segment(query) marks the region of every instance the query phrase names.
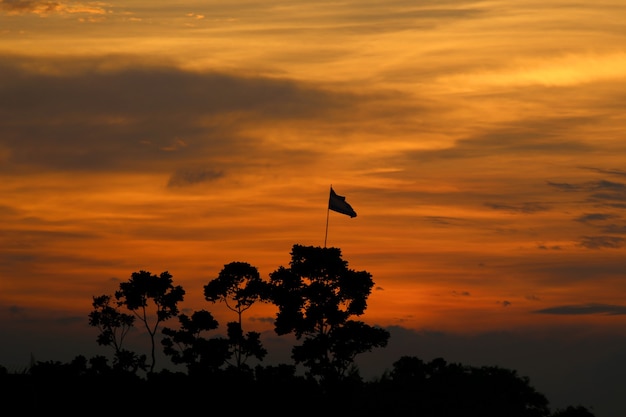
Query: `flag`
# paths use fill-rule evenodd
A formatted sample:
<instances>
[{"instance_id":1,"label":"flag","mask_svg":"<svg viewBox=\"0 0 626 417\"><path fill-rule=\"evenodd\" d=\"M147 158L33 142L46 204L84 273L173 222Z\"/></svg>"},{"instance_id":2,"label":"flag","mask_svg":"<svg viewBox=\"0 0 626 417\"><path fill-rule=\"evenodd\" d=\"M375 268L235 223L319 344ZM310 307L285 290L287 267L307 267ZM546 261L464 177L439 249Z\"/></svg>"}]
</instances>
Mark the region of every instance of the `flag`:
<instances>
[{"instance_id":1,"label":"flag","mask_svg":"<svg viewBox=\"0 0 626 417\"><path fill-rule=\"evenodd\" d=\"M347 203L344 196L337 195L334 191L331 185L328 209L347 215L348 215L352 218L357 216L356 212L353 209L350 204Z\"/></svg>"}]
</instances>

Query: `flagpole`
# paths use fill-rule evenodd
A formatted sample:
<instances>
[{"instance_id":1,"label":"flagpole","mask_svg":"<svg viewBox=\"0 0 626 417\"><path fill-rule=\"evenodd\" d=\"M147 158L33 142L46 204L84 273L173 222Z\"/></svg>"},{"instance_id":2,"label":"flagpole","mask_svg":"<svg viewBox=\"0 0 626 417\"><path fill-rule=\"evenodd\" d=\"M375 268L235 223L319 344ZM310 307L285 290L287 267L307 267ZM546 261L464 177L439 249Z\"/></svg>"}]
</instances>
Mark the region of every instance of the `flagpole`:
<instances>
[{"instance_id":1,"label":"flagpole","mask_svg":"<svg viewBox=\"0 0 626 417\"><path fill-rule=\"evenodd\" d=\"M330 206L328 203L327 210L327 215L326 228L324 244L324 248L326 248L326 246L328 230L329 218ZM330 186L330 189L332 189L332 183ZM330 192L329 190L329 194L330 196Z\"/></svg>"}]
</instances>

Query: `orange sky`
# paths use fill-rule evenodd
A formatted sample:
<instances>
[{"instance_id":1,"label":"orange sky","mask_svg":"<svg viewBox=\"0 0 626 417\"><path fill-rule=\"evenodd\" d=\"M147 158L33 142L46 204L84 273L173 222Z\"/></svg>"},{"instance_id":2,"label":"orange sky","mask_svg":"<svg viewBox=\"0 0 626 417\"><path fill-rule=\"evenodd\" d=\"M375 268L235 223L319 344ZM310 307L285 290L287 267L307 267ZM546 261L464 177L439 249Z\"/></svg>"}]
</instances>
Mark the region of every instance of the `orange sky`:
<instances>
[{"instance_id":1,"label":"orange sky","mask_svg":"<svg viewBox=\"0 0 626 417\"><path fill-rule=\"evenodd\" d=\"M626 6L620 1L601 0L587 5L561 1L349 1L330 2L280 1L81 2L6 1L0 1L0 307L5 327L54 320L86 321L93 295L111 293L136 270L169 271L188 293L183 308L219 310L203 301L202 288L227 262L244 261L256 266L263 277L289 261L292 244L324 245L329 184L356 209L356 219L330 212L327 245L339 247L351 268L371 272L376 284L364 320L377 325L467 333L573 325L622 332L626 323L626 216L626 115ZM270 316L265 308L248 313L256 325Z\"/></svg>"}]
</instances>

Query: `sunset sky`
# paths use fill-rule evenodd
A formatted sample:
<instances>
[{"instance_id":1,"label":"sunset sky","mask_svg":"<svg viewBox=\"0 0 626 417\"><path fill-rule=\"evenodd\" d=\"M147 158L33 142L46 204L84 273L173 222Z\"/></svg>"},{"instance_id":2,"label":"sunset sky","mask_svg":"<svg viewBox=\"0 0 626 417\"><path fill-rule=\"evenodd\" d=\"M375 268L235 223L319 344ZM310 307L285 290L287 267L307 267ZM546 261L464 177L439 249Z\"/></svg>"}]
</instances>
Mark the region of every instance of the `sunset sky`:
<instances>
[{"instance_id":1,"label":"sunset sky","mask_svg":"<svg viewBox=\"0 0 626 417\"><path fill-rule=\"evenodd\" d=\"M113 292L136 271L169 272L186 291L184 312L207 308L224 324L234 317L203 299L202 289L228 262L243 261L257 267L263 277L289 261L293 244L324 246L328 218L327 246L339 247L350 268L371 272L375 283L363 321L393 329L386 367L401 353L515 368L556 405L591 405L597 417L623 417L626 361L626 4L621 0L583 2L520 0L475 2L451 0L332 1L101 1L0 1L0 363L11 369L27 366L31 353L39 360L68 360L77 354L109 352L96 344L96 331L86 324L93 296ZM248 311L247 324L270 335L272 313L266 305ZM356 209L356 219L327 210L330 185Z\"/></svg>"}]
</instances>

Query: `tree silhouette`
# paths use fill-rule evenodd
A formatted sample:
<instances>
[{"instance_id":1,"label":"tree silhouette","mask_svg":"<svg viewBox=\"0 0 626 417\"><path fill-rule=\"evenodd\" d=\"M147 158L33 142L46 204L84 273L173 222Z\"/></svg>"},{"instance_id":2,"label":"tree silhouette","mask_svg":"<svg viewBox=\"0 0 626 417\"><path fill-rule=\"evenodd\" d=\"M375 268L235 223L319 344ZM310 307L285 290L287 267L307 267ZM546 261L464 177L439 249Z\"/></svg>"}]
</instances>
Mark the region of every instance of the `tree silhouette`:
<instances>
[{"instance_id":1,"label":"tree silhouette","mask_svg":"<svg viewBox=\"0 0 626 417\"><path fill-rule=\"evenodd\" d=\"M238 321L227 323L227 333L235 360L234 366L241 370L247 359L253 356L262 361L267 353L260 341L260 333L251 331L244 335L242 320L243 313L251 307L256 301L266 301L267 284L262 281L256 267L244 262L232 262L225 265L217 277L204 286L204 295L206 300L210 302L224 302L228 309L236 313Z\"/></svg>"},{"instance_id":2,"label":"tree silhouette","mask_svg":"<svg viewBox=\"0 0 626 417\"><path fill-rule=\"evenodd\" d=\"M129 281L120 283L119 290L115 292L115 296L120 306L124 306L135 314L138 319L143 322L151 340L151 358L150 373L154 372L156 360L155 355L155 335L159 326L162 322L178 315L178 303L183 300L185 292L182 287L173 285L172 275L165 271L158 276L142 270L138 272L133 272Z\"/></svg>"},{"instance_id":3,"label":"tree silhouette","mask_svg":"<svg viewBox=\"0 0 626 417\"><path fill-rule=\"evenodd\" d=\"M98 328L100 332L97 338L97 344L105 346L111 346L115 349L114 356L114 368L123 371L135 372L139 369L145 370L145 363L146 359L145 355L139 355L134 352L124 349L123 344L125 337L134 324L135 316L120 312L117 306L112 305L112 297L109 295L102 295L97 297L93 297L92 305L94 309L89 315L89 325Z\"/></svg>"},{"instance_id":4,"label":"tree silhouette","mask_svg":"<svg viewBox=\"0 0 626 417\"><path fill-rule=\"evenodd\" d=\"M370 273L366 271L355 271L348 268L347 262L341 260L341 249L294 245L291 253L292 259L289 268L280 267L270 275L271 299L279 308L275 322L275 332L280 335L294 333L298 340L304 338L302 344L292 348L292 357L296 364L300 363L308 368L307 374L326 383L343 379L353 366L353 360L356 355L369 351L376 347L385 347L390 335L386 330L370 326L362 322L351 320L350 317L362 315L367 306L367 299L374 284Z\"/></svg>"},{"instance_id":5,"label":"tree silhouette","mask_svg":"<svg viewBox=\"0 0 626 417\"><path fill-rule=\"evenodd\" d=\"M484 417L548 417L550 413L546 397L531 386L528 378L519 376L516 371L497 367L473 367L455 363L448 363L442 358L437 358L427 363L414 356L404 356L393 363L393 370L376 385L377 401L372 401L364 397L363 407L368 409L374 415L383 410L387 412L394 411L396 415L446 416L474 415Z\"/></svg>"},{"instance_id":6,"label":"tree silhouette","mask_svg":"<svg viewBox=\"0 0 626 417\"><path fill-rule=\"evenodd\" d=\"M596 417L593 413L585 407L580 405L578 406L569 406L563 409L559 409L554 412L550 417Z\"/></svg>"},{"instance_id":7,"label":"tree silhouette","mask_svg":"<svg viewBox=\"0 0 626 417\"><path fill-rule=\"evenodd\" d=\"M217 371L231 355L229 348L229 340L222 338L205 339L201 334L218 328L218 323L210 312L202 310L194 312L190 317L184 314L179 315L180 330L175 330L165 327L161 332L167 336L162 341L165 354L170 356L173 363L187 365L188 375L201 375Z\"/></svg>"},{"instance_id":8,"label":"tree silhouette","mask_svg":"<svg viewBox=\"0 0 626 417\"><path fill-rule=\"evenodd\" d=\"M135 318L134 316L123 313L122 314L116 306L111 305L111 295L102 295L97 297L93 297L92 305L95 309L89 315L89 325L96 327L101 331L97 338L97 344L107 346L113 346L116 352L120 351L125 337L129 330L132 328Z\"/></svg>"}]
</instances>

